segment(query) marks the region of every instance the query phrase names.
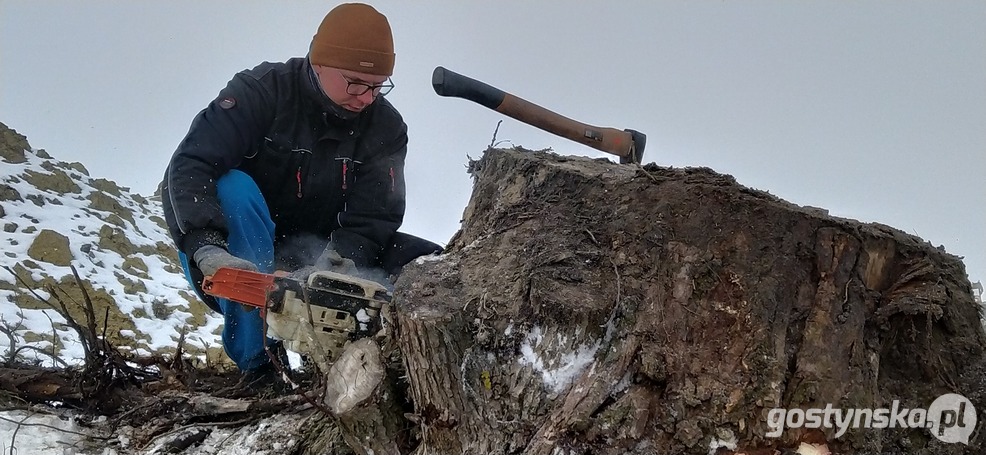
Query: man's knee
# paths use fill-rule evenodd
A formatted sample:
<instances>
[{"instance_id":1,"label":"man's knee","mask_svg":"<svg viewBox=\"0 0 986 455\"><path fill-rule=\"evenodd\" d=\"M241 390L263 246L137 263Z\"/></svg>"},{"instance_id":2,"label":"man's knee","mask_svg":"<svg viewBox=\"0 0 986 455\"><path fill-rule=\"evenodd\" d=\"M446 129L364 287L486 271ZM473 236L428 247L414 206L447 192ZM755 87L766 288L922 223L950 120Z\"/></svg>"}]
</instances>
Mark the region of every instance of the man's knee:
<instances>
[{"instance_id":1,"label":"man's knee","mask_svg":"<svg viewBox=\"0 0 986 455\"><path fill-rule=\"evenodd\" d=\"M241 212L244 209L257 207L257 204L265 204L261 193L255 181L247 174L241 171L233 169L218 179L217 184L217 196L224 211L235 213Z\"/></svg>"}]
</instances>

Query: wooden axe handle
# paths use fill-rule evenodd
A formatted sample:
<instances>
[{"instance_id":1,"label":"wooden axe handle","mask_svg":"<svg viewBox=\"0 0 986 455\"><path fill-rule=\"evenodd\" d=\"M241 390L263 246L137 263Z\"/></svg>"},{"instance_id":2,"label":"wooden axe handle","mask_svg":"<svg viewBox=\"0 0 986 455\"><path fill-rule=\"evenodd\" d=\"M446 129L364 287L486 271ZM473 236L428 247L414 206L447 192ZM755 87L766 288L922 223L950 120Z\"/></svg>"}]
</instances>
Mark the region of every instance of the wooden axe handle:
<instances>
[{"instance_id":1,"label":"wooden axe handle","mask_svg":"<svg viewBox=\"0 0 986 455\"><path fill-rule=\"evenodd\" d=\"M435 68L432 78L432 84L437 94L442 96L463 98L477 103L520 121L557 135L619 157L621 163L640 163L646 142L646 135L637 131L593 126L576 121L472 78L451 71L440 66Z\"/></svg>"}]
</instances>

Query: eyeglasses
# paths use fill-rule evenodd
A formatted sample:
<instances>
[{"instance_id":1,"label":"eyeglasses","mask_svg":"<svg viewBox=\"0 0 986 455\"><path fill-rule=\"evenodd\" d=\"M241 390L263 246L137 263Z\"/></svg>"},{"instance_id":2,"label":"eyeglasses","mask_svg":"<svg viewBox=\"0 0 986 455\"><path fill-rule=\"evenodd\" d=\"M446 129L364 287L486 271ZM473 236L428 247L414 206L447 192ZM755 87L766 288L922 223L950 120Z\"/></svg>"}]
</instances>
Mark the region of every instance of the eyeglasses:
<instances>
[{"instance_id":1,"label":"eyeglasses","mask_svg":"<svg viewBox=\"0 0 986 455\"><path fill-rule=\"evenodd\" d=\"M394 87L394 85L389 77L384 84L376 85L367 84L363 82L354 81L342 74L343 79L347 82L347 94L355 96L360 96L364 94L368 91L371 91L374 97L388 94Z\"/></svg>"}]
</instances>

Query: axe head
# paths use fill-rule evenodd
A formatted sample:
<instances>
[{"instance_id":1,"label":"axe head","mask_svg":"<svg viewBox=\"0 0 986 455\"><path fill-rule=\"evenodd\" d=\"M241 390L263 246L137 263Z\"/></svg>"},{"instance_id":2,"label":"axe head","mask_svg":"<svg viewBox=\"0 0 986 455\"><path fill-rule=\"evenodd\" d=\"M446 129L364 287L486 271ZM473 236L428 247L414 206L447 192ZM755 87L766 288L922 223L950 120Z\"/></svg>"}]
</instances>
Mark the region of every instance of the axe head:
<instances>
[{"instance_id":1,"label":"axe head","mask_svg":"<svg viewBox=\"0 0 986 455\"><path fill-rule=\"evenodd\" d=\"M632 129L623 130L631 135L632 144L628 156L620 156L620 164L641 164L641 162L646 143L646 134L640 132Z\"/></svg>"}]
</instances>

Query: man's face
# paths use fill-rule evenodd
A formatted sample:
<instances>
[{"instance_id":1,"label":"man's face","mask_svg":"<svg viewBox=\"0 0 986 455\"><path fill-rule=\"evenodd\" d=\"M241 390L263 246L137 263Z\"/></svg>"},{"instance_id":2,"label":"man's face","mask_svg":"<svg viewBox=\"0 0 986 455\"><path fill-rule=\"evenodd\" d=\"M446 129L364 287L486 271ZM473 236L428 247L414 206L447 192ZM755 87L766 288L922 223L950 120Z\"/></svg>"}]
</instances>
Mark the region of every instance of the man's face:
<instances>
[{"instance_id":1,"label":"man's face","mask_svg":"<svg viewBox=\"0 0 986 455\"><path fill-rule=\"evenodd\" d=\"M314 68L324 93L335 103L352 112L360 112L373 102L379 89L371 89L388 81L388 76L368 74L323 66L315 65ZM359 93L365 90L365 92L355 95L351 93Z\"/></svg>"}]
</instances>

